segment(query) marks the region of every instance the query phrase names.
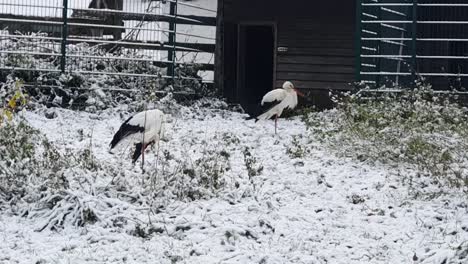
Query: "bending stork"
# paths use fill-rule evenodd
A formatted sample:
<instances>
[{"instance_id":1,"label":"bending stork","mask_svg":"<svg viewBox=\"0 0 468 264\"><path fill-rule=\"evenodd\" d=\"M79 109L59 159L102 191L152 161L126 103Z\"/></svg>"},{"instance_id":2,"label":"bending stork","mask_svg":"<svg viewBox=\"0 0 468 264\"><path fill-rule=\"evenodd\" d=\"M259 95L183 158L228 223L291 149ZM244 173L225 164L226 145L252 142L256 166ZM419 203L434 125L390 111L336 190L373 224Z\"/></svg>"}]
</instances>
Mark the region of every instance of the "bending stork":
<instances>
[{"instance_id":1,"label":"bending stork","mask_svg":"<svg viewBox=\"0 0 468 264\"><path fill-rule=\"evenodd\" d=\"M277 120L285 109L293 109L297 106L298 102L297 94L303 97L305 96L302 93L298 91L290 81L285 81L281 89L275 89L265 94L261 102L262 107L266 103L270 103L266 111L255 118L255 123L259 120L268 120L275 116L275 135L277 131Z\"/></svg>"},{"instance_id":2,"label":"bending stork","mask_svg":"<svg viewBox=\"0 0 468 264\"><path fill-rule=\"evenodd\" d=\"M164 113L160 110L154 109L140 112L129 118L123 123L115 134L110 144L111 150L125 139L130 138L139 143L135 143L135 150L132 158L132 162L135 163L138 158L142 155L142 164L144 164L144 152L147 146L158 142L164 131L164 123L166 120Z\"/></svg>"}]
</instances>

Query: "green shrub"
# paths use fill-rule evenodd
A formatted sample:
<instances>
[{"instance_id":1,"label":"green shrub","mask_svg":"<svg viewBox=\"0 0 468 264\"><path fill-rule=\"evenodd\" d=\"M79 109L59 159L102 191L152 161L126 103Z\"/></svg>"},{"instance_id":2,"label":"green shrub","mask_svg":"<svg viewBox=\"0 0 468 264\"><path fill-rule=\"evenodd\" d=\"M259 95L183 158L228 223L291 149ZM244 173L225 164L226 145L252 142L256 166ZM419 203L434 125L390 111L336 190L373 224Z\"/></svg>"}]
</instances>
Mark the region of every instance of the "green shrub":
<instances>
[{"instance_id":1,"label":"green shrub","mask_svg":"<svg viewBox=\"0 0 468 264\"><path fill-rule=\"evenodd\" d=\"M438 96L428 87L423 86L417 89L405 91L397 94L384 94L380 96L367 97L360 95L345 96L338 103L337 109L319 113L309 113L304 119L312 137L320 139L341 155L350 156L362 161L373 162L380 162L393 165L408 164L419 170L424 175L431 175L439 184L454 187L468 187L467 183L468 176L462 173L468 169L468 158L466 148L468 144L468 109L451 102L450 98L442 98Z\"/></svg>"},{"instance_id":2,"label":"green shrub","mask_svg":"<svg viewBox=\"0 0 468 264\"><path fill-rule=\"evenodd\" d=\"M5 123L0 126L0 192L4 202L13 201L24 198L28 201L37 201L40 197L40 193L49 190L61 190L66 187L68 183L64 176L63 171L65 164L56 150L39 132L31 127L23 120L18 121L14 121Z\"/></svg>"}]
</instances>

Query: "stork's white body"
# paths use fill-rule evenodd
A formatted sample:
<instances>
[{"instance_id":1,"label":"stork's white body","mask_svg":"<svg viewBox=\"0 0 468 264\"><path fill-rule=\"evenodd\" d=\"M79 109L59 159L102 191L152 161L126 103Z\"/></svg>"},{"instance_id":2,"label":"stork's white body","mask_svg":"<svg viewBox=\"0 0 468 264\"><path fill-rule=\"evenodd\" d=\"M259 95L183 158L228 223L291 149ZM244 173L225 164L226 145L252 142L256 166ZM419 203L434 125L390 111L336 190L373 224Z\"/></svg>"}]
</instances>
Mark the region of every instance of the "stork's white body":
<instances>
[{"instance_id":1,"label":"stork's white body","mask_svg":"<svg viewBox=\"0 0 468 264\"><path fill-rule=\"evenodd\" d=\"M130 119L129 118L128 124L133 126L144 127L144 134L140 133L136 136L141 136L141 140L144 140L145 143L148 143L152 141L158 141L164 132L164 126L165 116L163 112L157 109L149 110L140 112L135 115Z\"/></svg>"},{"instance_id":2,"label":"stork's white body","mask_svg":"<svg viewBox=\"0 0 468 264\"><path fill-rule=\"evenodd\" d=\"M304 96L298 91L297 91L292 83L287 80L283 85L281 89L275 89L271 91L264 95L261 102L262 107L266 103L272 103L274 104L263 113L256 117L256 121L261 120L268 120L275 116L275 135L277 128L277 120L281 115L285 109L293 109L297 106L298 102L297 94Z\"/></svg>"},{"instance_id":3,"label":"stork's white body","mask_svg":"<svg viewBox=\"0 0 468 264\"><path fill-rule=\"evenodd\" d=\"M257 117L257 119L267 120L275 116L280 117L282 113L285 109L293 109L297 106L298 102L297 93L293 90L289 91L284 89L276 89L266 93L261 102L262 107L266 102L278 102L277 104L262 114Z\"/></svg>"},{"instance_id":4,"label":"stork's white body","mask_svg":"<svg viewBox=\"0 0 468 264\"><path fill-rule=\"evenodd\" d=\"M110 144L112 149L113 148L126 139L130 139L135 142L136 148L133 157L133 163L137 160L140 155L144 154L144 150L149 144L158 142L164 133L164 125L166 121L166 118L163 112L157 109L140 112L126 120L120 127L114 136Z\"/></svg>"}]
</instances>

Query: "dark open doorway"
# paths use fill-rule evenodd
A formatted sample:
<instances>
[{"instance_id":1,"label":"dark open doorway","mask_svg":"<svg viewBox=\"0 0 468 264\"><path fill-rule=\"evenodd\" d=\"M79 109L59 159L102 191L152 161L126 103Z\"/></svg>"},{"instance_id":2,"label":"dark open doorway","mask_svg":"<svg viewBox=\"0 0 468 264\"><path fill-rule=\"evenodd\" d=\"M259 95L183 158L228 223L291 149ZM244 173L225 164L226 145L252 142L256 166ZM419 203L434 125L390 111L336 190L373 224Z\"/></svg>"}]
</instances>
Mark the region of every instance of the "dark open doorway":
<instances>
[{"instance_id":1,"label":"dark open doorway","mask_svg":"<svg viewBox=\"0 0 468 264\"><path fill-rule=\"evenodd\" d=\"M250 114L256 114L260 111L259 106L261 100L264 94L272 89L274 85L274 64L275 32L274 25L240 25L239 30L239 46L238 69L238 97L241 104L245 111Z\"/></svg>"}]
</instances>

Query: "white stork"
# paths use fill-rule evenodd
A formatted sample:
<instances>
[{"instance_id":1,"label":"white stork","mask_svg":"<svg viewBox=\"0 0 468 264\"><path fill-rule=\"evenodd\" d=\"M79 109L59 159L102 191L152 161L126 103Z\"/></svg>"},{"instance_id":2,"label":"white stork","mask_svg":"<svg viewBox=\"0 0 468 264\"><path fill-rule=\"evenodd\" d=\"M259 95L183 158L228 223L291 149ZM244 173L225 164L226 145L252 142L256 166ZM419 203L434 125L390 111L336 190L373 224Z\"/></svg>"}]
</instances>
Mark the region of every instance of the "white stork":
<instances>
[{"instance_id":1,"label":"white stork","mask_svg":"<svg viewBox=\"0 0 468 264\"><path fill-rule=\"evenodd\" d=\"M157 143L160 139L164 132L164 123L166 122L166 118L163 112L157 109L142 111L129 118L123 123L115 134L110 144L111 149L117 146L123 140L131 137L135 142L135 150L132 157L132 161L134 164L141 154L142 156L142 163L144 163L144 151L149 144Z\"/></svg>"},{"instance_id":2,"label":"white stork","mask_svg":"<svg viewBox=\"0 0 468 264\"><path fill-rule=\"evenodd\" d=\"M270 103L266 111L255 118L255 123L259 120L267 120L275 116L275 135L277 130L277 120L285 109L293 109L297 106L298 102L297 94L303 97L305 96L302 93L298 91L290 81L285 81L281 89L275 89L265 94L261 102L262 107L266 103Z\"/></svg>"}]
</instances>

